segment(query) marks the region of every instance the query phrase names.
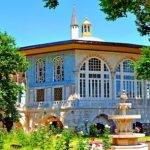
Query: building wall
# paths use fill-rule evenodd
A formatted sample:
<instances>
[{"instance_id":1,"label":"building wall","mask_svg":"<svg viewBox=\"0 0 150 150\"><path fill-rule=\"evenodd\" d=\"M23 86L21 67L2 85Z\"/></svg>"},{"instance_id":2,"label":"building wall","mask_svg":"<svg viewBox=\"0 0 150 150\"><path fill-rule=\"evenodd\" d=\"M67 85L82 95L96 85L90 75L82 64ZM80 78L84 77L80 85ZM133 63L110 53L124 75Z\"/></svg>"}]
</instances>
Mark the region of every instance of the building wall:
<instances>
[{"instance_id":1,"label":"building wall","mask_svg":"<svg viewBox=\"0 0 150 150\"><path fill-rule=\"evenodd\" d=\"M74 80L74 67L75 63L74 56L74 51L70 51L68 52L64 52L54 53L44 54L32 56L28 56L27 58L29 62L30 66L28 70L27 71L28 86L29 88L33 87L50 86L65 85L76 82ZM59 56L63 58L64 60L64 81L60 82L54 82L53 77L54 70L53 69L53 61L55 57L56 57ZM46 73L45 71L46 81L42 83L36 83L36 61L40 58L41 58L46 61L45 62L46 66L45 67Z\"/></svg>"},{"instance_id":2,"label":"building wall","mask_svg":"<svg viewBox=\"0 0 150 150\"><path fill-rule=\"evenodd\" d=\"M41 55L29 56L28 58L30 65L30 67L27 72L28 84L28 89L29 87L27 101L31 103L35 102L35 92L37 88L45 88L46 97L45 102L53 101L53 88L55 87L64 86L64 100L69 99L70 94L69 89L70 91L70 85L75 85L75 92L78 96L79 93L78 88L78 82L79 70L84 61L92 57L96 57L106 62L109 67L111 73L112 79L114 79L116 67L118 63L125 59L137 60L139 56L138 54L109 52L104 51L74 50L76 51L71 51L55 53L51 53L43 55L42 53ZM88 126L93 123L97 123L100 122L105 124L107 123L114 127L115 125L113 121L108 121L107 118L108 115L119 114L119 111L115 108L115 104L121 100L115 100L115 96L114 85L116 81L112 80L112 90L111 88L112 97L110 101L106 101L101 104L100 103L101 107L96 107L98 103L88 105L89 101L82 104L78 104L75 106L70 105L70 107L65 107L69 105L64 105L64 107L59 107L55 108L44 106L39 108L37 107L34 108L35 113L29 111L30 117L29 125L34 127L35 123L41 123L43 118L49 115L55 116L60 119L64 126L72 128L84 130L86 121L88 122ZM149 107L146 100L138 102L143 104L136 108L133 104L133 109L129 110L127 114L141 114L142 118L141 120L135 120L134 122L138 121L146 123L150 123L150 117ZM61 56L64 60L64 81L56 82L53 81L53 59L58 56ZM35 78L36 77L35 72L35 63L38 58L43 58L46 63L46 81L43 83L36 83ZM33 105L31 105L30 109L33 110ZM45 107L47 110L45 113ZM78 101L75 102L78 103ZM105 117L102 116L107 116Z\"/></svg>"},{"instance_id":3,"label":"building wall","mask_svg":"<svg viewBox=\"0 0 150 150\"><path fill-rule=\"evenodd\" d=\"M44 124L44 118L48 117L49 116L54 116L60 120L65 128L71 128L77 130L85 130L85 123L87 123L87 127L88 127L92 124L95 124L100 123L105 125L107 124L115 128L116 125L114 121L110 120L107 119L108 115L115 115L120 114L120 111L115 108L98 108L92 109L94 108L89 108L77 109L79 108L73 109L73 108L71 109L62 109L52 110L52 109L46 112L41 110L34 112L29 113L29 120L28 124L30 128L34 128L36 124ZM135 114L133 115L141 114L141 118L143 118L138 120L133 120L133 123L137 122L146 123L150 123L150 119L149 117L150 113L148 108L144 109L144 108L140 109L132 109L127 111L129 115L130 114ZM27 119L23 119L26 121L27 121Z\"/></svg>"},{"instance_id":4,"label":"building wall","mask_svg":"<svg viewBox=\"0 0 150 150\"><path fill-rule=\"evenodd\" d=\"M116 65L124 59L127 59L136 60L140 57L139 56L138 54L126 53L113 52L101 51L94 51L90 50L92 51L86 50L76 50L75 53L75 62L76 62L75 66L77 71L79 70L79 68L83 62L87 59L91 57L97 57L103 60L107 63L110 68L111 71L115 71L116 67Z\"/></svg>"},{"instance_id":5,"label":"building wall","mask_svg":"<svg viewBox=\"0 0 150 150\"><path fill-rule=\"evenodd\" d=\"M74 51L65 52L65 51L63 52L55 53L43 54L31 56L28 56L27 58L30 64L30 66L26 73L28 82L27 84L28 88L28 96L27 101L33 102L35 99L36 89L43 88L45 89L45 100L47 101L51 99L52 101L53 97L53 89L51 88L58 87L63 87L63 89L64 93L68 93L66 91L68 87L69 86L75 83L74 72L75 61L74 56ZM53 63L54 58L58 57L58 56L62 57L64 61L64 81L54 81L54 77L53 76L54 72L53 67L54 61ZM36 83L36 61L41 58L45 61L45 82L41 83ZM65 94L63 96L65 100L68 96L69 95Z\"/></svg>"},{"instance_id":6,"label":"building wall","mask_svg":"<svg viewBox=\"0 0 150 150\"><path fill-rule=\"evenodd\" d=\"M75 53L75 63L76 61L75 66L76 73L75 80L76 94L79 95L78 82L79 72L80 68L85 61L90 58L95 57L100 59L104 61L108 66L110 70L111 74L112 81L113 81L113 78L114 80L117 64L119 64L122 60L129 59L130 59L134 61L138 59L139 57L139 55L137 54L121 53L115 52L99 51L80 50L76 50ZM112 82L112 86L112 87L116 86L114 84L116 83ZM114 89L113 87L111 93L115 93ZM115 96L116 95L112 94L112 97L115 98Z\"/></svg>"},{"instance_id":7,"label":"building wall","mask_svg":"<svg viewBox=\"0 0 150 150\"><path fill-rule=\"evenodd\" d=\"M76 50L75 55L75 59L76 65L75 63L76 71L76 77L75 75L76 81L76 92L78 96L79 94L78 84L79 70L80 68L84 62L85 61L90 58L92 57L96 57L106 62L110 69L112 77L112 88L111 86L112 92L112 97L111 101L116 103L120 101L120 99L115 99L115 88L114 86L115 82L114 78L117 64L126 59L130 59L134 61L136 61L139 57L139 55L138 54L126 53L106 52L102 51L96 51L80 50ZM149 110L149 99L146 99L146 96L145 99L139 101L138 103L142 103L140 107L133 105L134 108L128 111L128 114L141 114L141 119L139 120L134 120L134 122L139 121L145 123L150 123ZM115 114L119 113L118 110L116 110L114 106L110 107L109 109L105 108L106 105L105 104L104 108L100 108L99 110L95 109L92 109L92 112L90 111L91 109L88 109L88 111L89 115L94 114L93 116L97 117L96 116L97 110L100 116L100 114L103 114L109 115L111 114ZM88 118L92 123L91 117L92 116L90 116ZM83 118L85 117L85 113L82 117ZM131 103L134 101L130 101ZM106 102L105 100L104 104ZM111 104L112 103L108 102L109 103ZM85 111L84 108L83 111ZM136 102L138 101L137 99Z\"/></svg>"}]
</instances>

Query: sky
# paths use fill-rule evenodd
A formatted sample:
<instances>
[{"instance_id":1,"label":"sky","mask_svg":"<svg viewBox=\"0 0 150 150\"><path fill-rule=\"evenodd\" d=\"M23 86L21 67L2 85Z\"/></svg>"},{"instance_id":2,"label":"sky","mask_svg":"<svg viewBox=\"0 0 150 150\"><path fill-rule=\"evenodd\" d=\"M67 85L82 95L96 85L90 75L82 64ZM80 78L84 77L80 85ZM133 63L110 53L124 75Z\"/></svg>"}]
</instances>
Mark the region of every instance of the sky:
<instances>
[{"instance_id":1,"label":"sky","mask_svg":"<svg viewBox=\"0 0 150 150\"><path fill-rule=\"evenodd\" d=\"M44 5L43 0L10 0L8 1L4 0L0 0L0 31L4 32L5 31L10 35L16 39L17 46L21 47L33 45L40 44L55 42L59 41L70 40L70 26L72 14L73 6L75 2L76 6L76 12L79 25L80 27L86 16L92 24L92 36L102 39L107 42L112 42L127 43L143 45L150 45L150 43L147 36L142 37L137 30L135 23L135 16L129 14L128 18L121 18L116 21L108 21L105 19L106 15L101 11L98 4L100 0L59 0L60 4L56 9L49 10L49 9L43 7ZM80 30L81 32L81 27Z\"/></svg>"}]
</instances>

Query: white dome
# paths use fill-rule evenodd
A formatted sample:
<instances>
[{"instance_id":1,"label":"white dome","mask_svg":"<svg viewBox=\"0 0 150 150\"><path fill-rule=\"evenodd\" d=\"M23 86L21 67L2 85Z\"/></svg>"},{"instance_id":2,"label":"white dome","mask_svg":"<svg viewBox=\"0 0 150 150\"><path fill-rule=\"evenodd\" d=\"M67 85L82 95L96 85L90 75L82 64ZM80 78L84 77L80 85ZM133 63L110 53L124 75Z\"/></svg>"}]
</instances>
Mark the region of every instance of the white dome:
<instances>
[{"instance_id":1,"label":"white dome","mask_svg":"<svg viewBox=\"0 0 150 150\"><path fill-rule=\"evenodd\" d=\"M84 36L77 39L79 40L92 41L103 41L105 40L95 37L88 36Z\"/></svg>"}]
</instances>

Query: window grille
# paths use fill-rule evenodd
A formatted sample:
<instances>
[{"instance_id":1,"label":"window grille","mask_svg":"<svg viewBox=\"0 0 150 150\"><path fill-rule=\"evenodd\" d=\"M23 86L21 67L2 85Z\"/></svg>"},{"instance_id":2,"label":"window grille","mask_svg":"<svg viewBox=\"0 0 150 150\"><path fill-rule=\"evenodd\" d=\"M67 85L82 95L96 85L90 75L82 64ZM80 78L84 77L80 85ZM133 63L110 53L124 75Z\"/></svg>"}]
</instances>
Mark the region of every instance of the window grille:
<instances>
[{"instance_id":1,"label":"window grille","mask_svg":"<svg viewBox=\"0 0 150 150\"><path fill-rule=\"evenodd\" d=\"M54 60L54 81L63 81L64 79L64 73L63 60L61 57L56 57Z\"/></svg>"},{"instance_id":2,"label":"window grille","mask_svg":"<svg viewBox=\"0 0 150 150\"><path fill-rule=\"evenodd\" d=\"M92 71L101 71L101 61L100 60L96 58L93 58L89 60L89 70Z\"/></svg>"},{"instance_id":3,"label":"window grille","mask_svg":"<svg viewBox=\"0 0 150 150\"><path fill-rule=\"evenodd\" d=\"M44 89L37 89L36 92L36 101L39 102L43 102L44 100Z\"/></svg>"},{"instance_id":4,"label":"window grille","mask_svg":"<svg viewBox=\"0 0 150 150\"><path fill-rule=\"evenodd\" d=\"M91 58L83 63L84 64L80 67L79 78L79 86L80 98L83 99L97 99L106 98L110 98L111 94L110 90L110 72L108 67L106 63L99 59L95 58Z\"/></svg>"},{"instance_id":5,"label":"window grille","mask_svg":"<svg viewBox=\"0 0 150 150\"><path fill-rule=\"evenodd\" d=\"M45 61L41 59L39 59L38 61L37 59L36 66L36 82L38 83L45 82Z\"/></svg>"},{"instance_id":6,"label":"window grille","mask_svg":"<svg viewBox=\"0 0 150 150\"><path fill-rule=\"evenodd\" d=\"M57 101L61 101L62 99L62 88L54 88L54 100Z\"/></svg>"},{"instance_id":7,"label":"window grille","mask_svg":"<svg viewBox=\"0 0 150 150\"><path fill-rule=\"evenodd\" d=\"M122 89L123 90L125 90L128 96L128 98L132 99L137 98L142 98L143 92L143 81L139 80L138 81L135 77L134 68L132 66L132 61L130 60L126 60L124 61L119 64L118 65L116 72L116 97L120 97Z\"/></svg>"},{"instance_id":8,"label":"window grille","mask_svg":"<svg viewBox=\"0 0 150 150\"><path fill-rule=\"evenodd\" d=\"M84 63L81 68L81 70L85 70L86 68L86 64Z\"/></svg>"}]
</instances>

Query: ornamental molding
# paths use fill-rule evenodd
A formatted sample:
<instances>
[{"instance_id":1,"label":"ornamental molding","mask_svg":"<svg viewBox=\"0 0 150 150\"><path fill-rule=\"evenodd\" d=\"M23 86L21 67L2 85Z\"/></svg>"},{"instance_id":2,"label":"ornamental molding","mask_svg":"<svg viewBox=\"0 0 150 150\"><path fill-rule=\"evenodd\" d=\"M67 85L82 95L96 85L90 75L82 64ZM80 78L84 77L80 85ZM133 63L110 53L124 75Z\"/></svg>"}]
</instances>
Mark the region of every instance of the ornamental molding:
<instances>
[{"instance_id":1,"label":"ornamental molding","mask_svg":"<svg viewBox=\"0 0 150 150\"><path fill-rule=\"evenodd\" d=\"M114 73L116 73L117 68L120 63L127 60L134 61L134 62L138 60L137 58L132 57L128 56L128 57L123 58L119 60L116 64L115 68L114 69Z\"/></svg>"},{"instance_id":2,"label":"ornamental molding","mask_svg":"<svg viewBox=\"0 0 150 150\"><path fill-rule=\"evenodd\" d=\"M109 61L104 57L100 55L96 54L91 54L83 58L77 66L77 67L76 71L79 72L81 67L84 63L85 62L90 59L92 58L96 58L101 60L105 62L107 65L111 73L112 71L113 73L113 68Z\"/></svg>"}]
</instances>

